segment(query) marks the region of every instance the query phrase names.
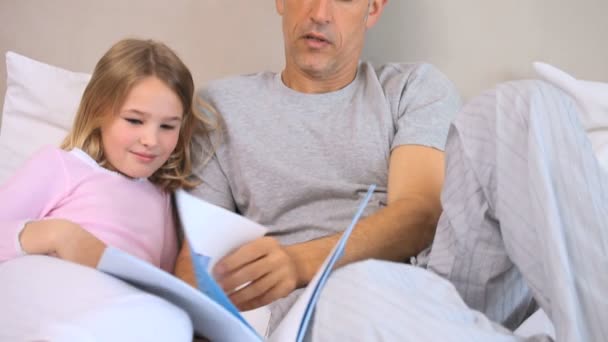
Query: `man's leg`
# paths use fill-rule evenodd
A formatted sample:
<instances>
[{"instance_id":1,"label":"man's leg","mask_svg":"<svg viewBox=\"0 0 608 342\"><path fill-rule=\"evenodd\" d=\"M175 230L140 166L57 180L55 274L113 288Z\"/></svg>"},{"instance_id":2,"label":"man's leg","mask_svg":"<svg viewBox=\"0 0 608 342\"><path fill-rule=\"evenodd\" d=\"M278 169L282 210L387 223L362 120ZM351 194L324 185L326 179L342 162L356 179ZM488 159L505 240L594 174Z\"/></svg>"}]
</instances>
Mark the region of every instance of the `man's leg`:
<instances>
[{"instance_id":1,"label":"man's leg","mask_svg":"<svg viewBox=\"0 0 608 342\"><path fill-rule=\"evenodd\" d=\"M518 81L504 84L472 101L457 117L450 131L446 151L447 173L442 198L444 212L439 223L429 262L429 268L452 282L470 307L483 312L490 318L513 328L533 309L532 294L553 321L558 341L602 341L608 333L608 300L602 290L608 288L608 185L606 176L600 169L578 118L579 113L573 101L557 89L539 81Z\"/></svg>"},{"instance_id":2,"label":"man's leg","mask_svg":"<svg viewBox=\"0 0 608 342\"><path fill-rule=\"evenodd\" d=\"M511 342L524 341L487 319L482 313L472 310L465 305L455 288L446 280L420 267L398 263L374 260L369 260L348 265L335 271L328 280L315 309L313 325L309 335L312 341L424 341ZM527 341L547 341L539 337Z\"/></svg>"}]
</instances>

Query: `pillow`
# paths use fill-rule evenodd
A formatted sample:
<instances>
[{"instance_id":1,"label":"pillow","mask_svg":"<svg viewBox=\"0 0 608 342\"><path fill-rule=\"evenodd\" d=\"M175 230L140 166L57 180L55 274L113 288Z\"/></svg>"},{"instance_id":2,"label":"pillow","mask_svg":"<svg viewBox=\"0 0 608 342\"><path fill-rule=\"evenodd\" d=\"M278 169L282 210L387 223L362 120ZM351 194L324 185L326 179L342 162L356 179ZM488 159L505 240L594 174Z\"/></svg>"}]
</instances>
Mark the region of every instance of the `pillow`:
<instances>
[{"instance_id":1,"label":"pillow","mask_svg":"<svg viewBox=\"0 0 608 342\"><path fill-rule=\"evenodd\" d=\"M10 51L6 53L7 86L0 130L0 184L4 183L27 158L44 145L59 145L70 128L83 92L90 78L88 74L73 72L39 62Z\"/></svg>"},{"instance_id":2,"label":"pillow","mask_svg":"<svg viewBox=\"0 0 608 342\"><path fill-rule=\"evenodd\" d=\"M560 88L574 98L581 111L581 122L590 140L597 158L601 167L608 172L608 83L579 80L559 69L546 63L536 62L532 64L540 77Z\"/></svg>"}]
</instances>

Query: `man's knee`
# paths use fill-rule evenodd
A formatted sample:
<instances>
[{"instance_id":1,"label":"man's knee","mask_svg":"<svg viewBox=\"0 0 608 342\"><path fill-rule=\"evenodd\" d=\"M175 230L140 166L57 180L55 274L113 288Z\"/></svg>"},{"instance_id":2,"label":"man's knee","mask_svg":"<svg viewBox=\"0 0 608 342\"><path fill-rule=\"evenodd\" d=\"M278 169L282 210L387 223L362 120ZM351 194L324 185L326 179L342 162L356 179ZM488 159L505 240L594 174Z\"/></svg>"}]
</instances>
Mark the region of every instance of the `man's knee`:
<instances>
[{"instance_id":1,"label":"man's knee","mask_svg":"<svg viewBox=\"0 0 608 342\"><path fill-rule=\"evenodd\" d=\"M520 103L524 105L530 105L538 103L559 101L557 102L567 101L572 102L573 100L570 95L552 84L542 80L516 80L514 81L510 81L499 84L495 88L497 93L502 99L512 103Z\"/></svg>"},{"instance_id":2,"label":"man's knee","mask_svg":"<svg viewBox=\"0 0 608 342\"><path fill-rule=\"evenodd\" d=\"M541 80L516 80L501 83L468 101L454 121L455 128L461 132L496 132L497 126L502 127L505 120L524 128L532 118L542 120L553 115L561 115L562 109L570 109L575 105L572 97L560 89L549 83Z\"/></svg>"},{"instance_id":3,"label":"man's knee","mask_svg":"<svg viewBox=\"0 0 608 342\"><path fill-rule=\"evenodd\" d=\"M410 296L416 297L418 293L426 292L427 288L432 287L436 293L456 293L451 283L437 275L425 269L403 263L377 260L367 260L350 264L335 271L329 278L322 295L326 297L335 297L327 300L336 300L336 297L342 297L346 295L354 297L369 297L371 293L380 293L397 295L402 298Z\"/></svg>"},{"instance_id":4,"label":"man's knee","mask_svg":"<svg viewBox=\"0 0 608 342\"><path fill-rule=\"evenodd\" d=\"M349 264L334 271L328 281L328 287L332 288L338 288L342 286L351 286L358 283L365 282L366 285L372 286L377 282L383 283L386 285L387 280L405 272L407 268L412 266L401 263L371 259L361 261Z\"/></svg>"}]
</instances>

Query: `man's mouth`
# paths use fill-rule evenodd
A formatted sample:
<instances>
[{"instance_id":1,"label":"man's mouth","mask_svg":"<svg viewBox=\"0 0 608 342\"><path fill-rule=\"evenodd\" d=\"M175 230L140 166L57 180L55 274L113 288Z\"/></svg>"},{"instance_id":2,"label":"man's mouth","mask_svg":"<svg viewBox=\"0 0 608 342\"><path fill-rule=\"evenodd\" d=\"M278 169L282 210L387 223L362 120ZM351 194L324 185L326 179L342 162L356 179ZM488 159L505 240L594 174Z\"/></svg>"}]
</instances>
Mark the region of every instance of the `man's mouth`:
<instances>
[{"instance_id":1,"label":"man's mouth","mask_svg":"<svg viewBox=\"0 0 608 342\"><path fill-rule=\"evenodd\" d=\"M325 49L332 45L331 41L322 34L314 33L308 33L302 36L302 37L308 49L315 51L320 51Z\"/></svg>"},{"instance_id":2,"label":"man's mouth","mask_svg":"<svg viewBox=\"0 0 608 342\"><path fill-rule=\"evenodd\" d=\"M308 33L303 36L303 38L309 41L319 43L327 44L331 44L331 42L326 38L322 35L312 33Z\"/></svg>"}]
</instances>

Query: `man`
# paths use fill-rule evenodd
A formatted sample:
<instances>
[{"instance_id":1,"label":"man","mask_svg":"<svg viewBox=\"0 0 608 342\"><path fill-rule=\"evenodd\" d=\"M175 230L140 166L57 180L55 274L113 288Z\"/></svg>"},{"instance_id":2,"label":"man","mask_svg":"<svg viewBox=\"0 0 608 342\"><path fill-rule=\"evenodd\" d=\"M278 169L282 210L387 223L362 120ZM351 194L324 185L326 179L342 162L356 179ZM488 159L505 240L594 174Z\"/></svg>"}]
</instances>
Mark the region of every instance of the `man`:
<instances>
[{"instance_id":1,"label":"man","mask_svg":"<svg viewBox=\"0 0 608 342\"><path fill-rule=\"evenodd\" d=\"M449 124L461 104L452 83L430 65L388 65L376 71L370 64L359 62L366 30L377 22L386 4L385 0L328 1L324 0L276 0L276 9L283 18L286 64L282 74L264 73L233 78L212 83L202 96L215 106L225 120L225 133L214 142L218 155L199 173L204 183L194 193L201 198L239 213L271 229L269 236L244 246L217 264L214 273L235 304L245 310L272 303L271 327L280 320L299 292L293 289L304 287L309 282L350 221L368 186L373 183L379 185L363 218L354 231L342 259L343 264L370 258L404 261L416 255L430 244L441 209L439 199L444 167L443 150ZM239 285L249 283L247 287L234 291Z\"/></svg>"},{"instance_id":2,"label":"man","mask_svg":"<svg viewBox=\"0 0 608 342\"><path fill-rule=\"evenodd\" d=\"M281 74L263 73L214 82L203 94L225 118L225 132L213 141L218 155L199 173L205 183L195 191L202 198L242 214L270 228L272 235L245 245L219 262L214 270L217 278L239 308L248 309L271 303L273 327L302 287L309 281L349 221L368 183L380 185L364 218L354 230L341 264L350 264L331 276L317 307L312 334L313 340L366 339L427 340L517 340L510 332L467 306L481 311L491 319L513 329L539 304L548 312L556 326L558 340L600 340L606 333L596 319L606 318L606 302L599 294L600 285L608 280L586 261L589 256L606 269L605 191L579 192L573 184L606 189L606 177L600 174L569 98L552 88L536 83L507 84L470 103L450 128L446 183L439 201L444 175L443 149L448 127L460 105L454 87L430 65L388 65L378 69L359 61L365 30L377 23L387 1L276 0L276 6L283 19L286 65ZM459 293L448 282L427 271L400 263L378 262L353 263L368 258L403 261L417 255L429 245L437 226L437 234L429 259L429 268L452 282ZM575 196L577 203L590 203L586 210L569 211L569 199ZM573 168L554 164L562 153L575 160ZM583 234L567 227L587 227ZM582 241L582 235L605 249Z\"/></svg>"}]
</instances>

